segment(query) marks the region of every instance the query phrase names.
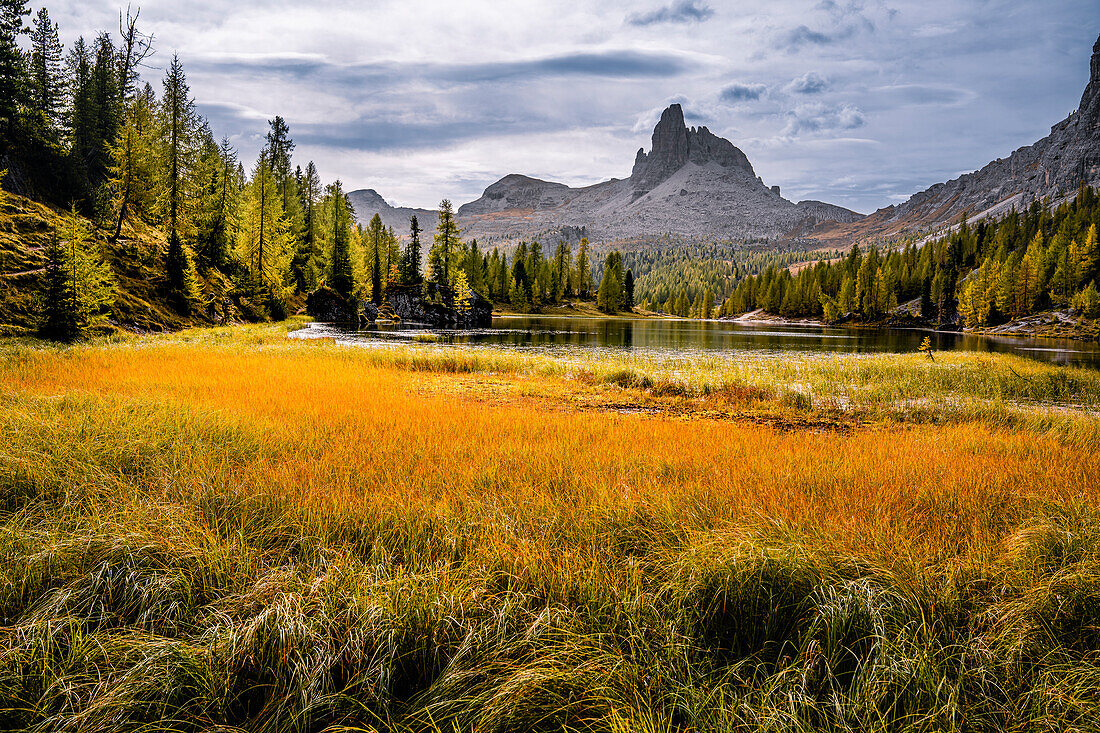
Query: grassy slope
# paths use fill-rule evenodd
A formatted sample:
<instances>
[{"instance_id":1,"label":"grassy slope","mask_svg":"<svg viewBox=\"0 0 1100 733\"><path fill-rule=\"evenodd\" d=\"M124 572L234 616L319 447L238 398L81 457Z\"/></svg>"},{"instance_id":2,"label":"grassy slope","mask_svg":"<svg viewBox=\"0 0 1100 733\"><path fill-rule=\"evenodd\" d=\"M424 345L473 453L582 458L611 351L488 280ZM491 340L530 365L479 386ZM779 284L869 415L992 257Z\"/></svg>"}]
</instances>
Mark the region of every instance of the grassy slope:
<instances>
[{"instance_id":1,"label":"grassy slope","mask_svg":"<svg viewBox=\"0 0 1100 733\"><path fill-rule=\"evenodd\" d=\"M1100 375L999 356L952 354L934 363L915 356L682 363L627 359L569 362L506 352L429 346L365 350L286 340L282 327L190 332L59 350L31 342L7 344L0 358L0 515L0 727L86 730L238 727L249 730L651 730L1068 730L1090 725L1100 711L1100 511ZM1057 398L1067 406L1051 409L1034 403Z\"/></svg>"},{"instance_id":2,"label":"grassy slope","mask_svg":"<svg viewBox=\"0 0 1100 733\"><path fill-rule=\"evenodd\" d=\"M109 246L106 232L95 230L95 239L111 266L117 281L116 300L111 317L112 323L120 329L139 332L173 330L208 323L201 315L186 317L179 315L167 302L164 258L167 247L163 236L152 228L139 223L134 226L126 226L118 243ZM0 336L24 334L35 330L38 318L37 298L45 260L45 249L53 232L60 227L61 214L44 205L13 194L5 194L0 203ZM231 288L231 283L218 273L200 278L202 288L208 299Z\"/></svg>"}]
</instances>

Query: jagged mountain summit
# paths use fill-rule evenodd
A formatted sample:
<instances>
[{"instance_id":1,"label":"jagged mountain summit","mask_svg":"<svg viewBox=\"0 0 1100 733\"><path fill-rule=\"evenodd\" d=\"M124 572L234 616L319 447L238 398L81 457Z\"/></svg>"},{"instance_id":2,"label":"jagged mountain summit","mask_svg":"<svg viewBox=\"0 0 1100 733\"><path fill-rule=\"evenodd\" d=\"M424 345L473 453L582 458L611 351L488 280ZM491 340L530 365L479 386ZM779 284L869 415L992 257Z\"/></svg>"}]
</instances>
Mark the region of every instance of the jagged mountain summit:
<instances>
[{"instance_id":1,"label":"jagged mountain summit","mask_svg":"<svg viewBox=\"0 0 1100 733\"><path fill-rule=\"evenodd\" d=\"M865 236L891 236L921 229L955 223L966 213L972 218L1004 215L1014 208L1020 210L1036 199L1058 200L1073 194L1082 182L1092 186L1100 186L1100 37L1093 46L1090 67L1090 77L1077 110L1051 128L1051 134L1029 146L1020 148L1007 157L992 162L979 170L933 186L916 194L901 204L880 209L862 220L848 225L823 227L817 235L825 239L848 240Z\"/></svg>"},{"instance_id":2,"label":"jagged mountain summit","mask_svg":"<svg viewBox=\"0 0 1100 733\"><path fill-rule=\"evenodd\" d=\"M815 201L795 203L781 197L778 187L767 187L755 173L746 155L729 141L714 135L705 127L687 128L680 104L673 104L665 110L654 130L650 153L639 150L630 177L578 188L516 174L508 175L488 187L480 198L459 208L458 217L468 235L487 241L529 238L566 228L585 228L590 238L606 242L641 238L671 233L686 239L740 239L757 237L778 238L806 230L825 220L852 222L862 216L845 208Z\"/></svg>"}]
</instances>

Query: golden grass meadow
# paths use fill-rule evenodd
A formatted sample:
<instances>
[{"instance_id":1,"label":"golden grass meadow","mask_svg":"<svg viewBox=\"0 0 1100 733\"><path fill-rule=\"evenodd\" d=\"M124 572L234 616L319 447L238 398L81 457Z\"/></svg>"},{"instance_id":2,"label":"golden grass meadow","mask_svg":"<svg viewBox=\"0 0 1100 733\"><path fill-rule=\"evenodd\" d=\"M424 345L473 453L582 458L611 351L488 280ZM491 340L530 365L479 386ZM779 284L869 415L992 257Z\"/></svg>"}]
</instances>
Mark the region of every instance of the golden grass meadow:
<instances>
[{"instance_id":1,"label":"golden grass meadow","mask_svg":"<svg viewBox=\"0 0 1100 733\"><path fill-rule=\"evenodd\" d=\"M0 728L13 730L484 731L888 730L893 731L1096 730L1100 716L1100 374L1002 355L952 354L672 360L596 356L576 359L428 343L370 349L288 338L285 325L191 331L58 348L27 340L0 347Z\"/></svg>"}]
</instances>

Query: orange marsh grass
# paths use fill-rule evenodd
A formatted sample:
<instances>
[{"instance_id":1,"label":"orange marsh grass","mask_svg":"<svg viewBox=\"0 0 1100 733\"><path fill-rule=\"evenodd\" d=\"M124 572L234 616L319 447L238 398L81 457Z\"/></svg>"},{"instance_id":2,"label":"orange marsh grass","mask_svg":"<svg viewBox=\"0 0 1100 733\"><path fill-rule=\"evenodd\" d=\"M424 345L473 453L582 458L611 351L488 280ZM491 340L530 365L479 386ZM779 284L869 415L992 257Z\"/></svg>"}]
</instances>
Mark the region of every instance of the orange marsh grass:
<instances>
[{"instance_id":1,"label":"orange marsh grass","mask_svg":"<svg viewBox=\"0 0 1100 733\"><path fill-rule=\"evenodd\" d=\"M790 375L818 390L846 364L789 366L738 365L736 384L754 387L718 393L720 373L692 374L642 362L565 367L547 360L421 347L377 353L287 340L276 329L230 329L63 349L13 346L0 359L0 727L324 729L449 730L808 729L925 730L1071 727L1100 709L1095 690L1096 602L1100 597L1100 445L983 407L929 423L798 423L805 409L782 404ZM676 408L730 401L732 419L700 419L691 411L652 415L577 408L647 391L617 386L626 367L655 385L677 380L685 389L644 403ZM883 380L913 367L900 356L847 363L872 393L889 392ZM1034 381L1091 397L1089 377L1029 365ZM951 357L943 369L912 378L962 391L951 371L971 369L968 357ZM760 414L787 418L792 430L749 421ZM1087 436L1095 417L1073 414Z\"/></svg>"},{"instance_id":2,"label":"orange marsh grass","mask_svg":"<svg viewBox=\"0 0 1100 733\"><path fill-rule=\"evenodd\" d=\"M1096 502L1100 481L1097 447L1077 448L1028 432L1003 432L975 422L938 427L879 427L845 432L777 429L733 421L675 420L577 411L524 401L521 392L576 389L554 378L519 375L496 380L518 388L487 399L478 388L448 391L452 377L375 364L369 355L321 344L293 344L275 351L216 349L156 343L138 346L94 347L50 354L34 370L7 369L0 380L0 389L29 401L27 407L78 398L96 406L87 413L115 420L97 439L139 445L156 437L168 450L150 460L172 463L170 481L153 471L150 487L181 500L216 477L239 492L266 496L314 523L355 524L355 516L426 513L478 526L499 541L539 541L574 546L601 514L641 510L662 518L671 527L688 531L783 525L797 533L828 537L861 555L876 547L889 559L900 547L921 557L937 557L995 543L1041 505ZM212 441L193 446L172 438L176 426L139 421L134 435L124 423L144 405L158 405L167 415L196 413L248 436L249 452ZM65 471L67 449L80 450L84 418L65 436L64 419L57 418L53 460Z\"/></svg>"}]
</instances>

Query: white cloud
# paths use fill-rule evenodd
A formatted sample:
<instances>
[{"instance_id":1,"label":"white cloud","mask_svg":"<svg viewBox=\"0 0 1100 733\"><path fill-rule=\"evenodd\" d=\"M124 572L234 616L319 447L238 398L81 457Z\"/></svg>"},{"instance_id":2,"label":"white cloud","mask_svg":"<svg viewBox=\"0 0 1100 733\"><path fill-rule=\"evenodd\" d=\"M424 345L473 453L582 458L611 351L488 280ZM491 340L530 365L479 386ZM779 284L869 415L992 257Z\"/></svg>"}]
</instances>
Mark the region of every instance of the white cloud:
<instances>
[{"instance_id":1,"label":"white cloud","mask_svg":"<svg viewBox=\"0 0 1100 733\"><path fill-rule=\"evenodd\" d=\"M340 177L349 188L370 187L399 202L430 207L446 196L459 203L474 198L499 175L517 171L577 184L628 174L637 147L648 146L653 121L667 102L682 101L689 124L704 124L741 147L765 180L790 191L868 211L935 182L961 168L973 168L1041 137L1075 105L1087 78L1089 53L1100 26L1093 0L1068 0L1058 3L849 0L655 0L641 5L635 0L466 0L342 0L305 3L282 0L142 0L141 26L157 36L152 66L162 66L178 50L200 108L210 116L216 136L230 135L247 161L257 153L267 120L278 113L288 120L301 163L315 158L325 179ZM49 9L67 42L119 26L117 6L79 0L50 0ZM161 69L144 73L159 88ZM655 23L631 23L651 15Z\"/></svg>"}]
</instances>

